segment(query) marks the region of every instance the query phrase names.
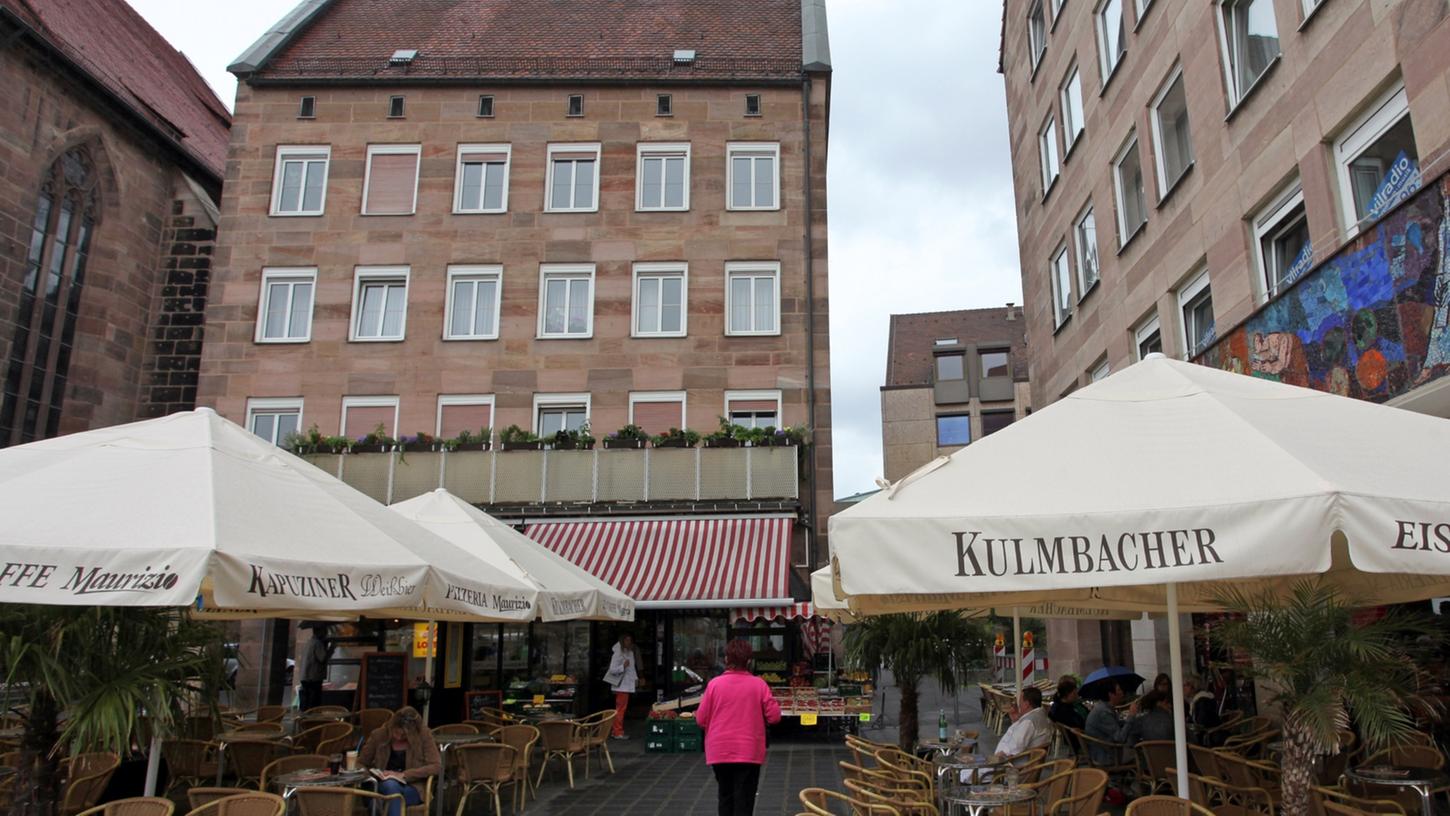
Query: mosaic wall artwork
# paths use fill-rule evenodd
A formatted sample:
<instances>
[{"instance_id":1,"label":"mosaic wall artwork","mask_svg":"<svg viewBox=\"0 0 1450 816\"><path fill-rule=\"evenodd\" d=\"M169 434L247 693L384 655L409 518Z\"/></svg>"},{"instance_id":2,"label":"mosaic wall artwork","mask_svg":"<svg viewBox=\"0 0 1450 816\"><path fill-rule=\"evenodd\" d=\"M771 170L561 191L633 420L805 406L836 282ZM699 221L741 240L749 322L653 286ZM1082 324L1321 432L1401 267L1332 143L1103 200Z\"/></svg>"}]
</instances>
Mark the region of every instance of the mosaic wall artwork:
<instances>
[{"instance_id":1,"label":"mosaic wall artwork","mask_svg":"<svg viewBox=\"0 0 1450 816\"><path fill-rule=\"evenodd\" d=\"M1377 402L1386 401L1450 371L1450 218L1450 176L1441 176L1379 222L1365 229L1355 240L1207 349L1196 361L1211 366Z\"/></svg>"}]
</instances>

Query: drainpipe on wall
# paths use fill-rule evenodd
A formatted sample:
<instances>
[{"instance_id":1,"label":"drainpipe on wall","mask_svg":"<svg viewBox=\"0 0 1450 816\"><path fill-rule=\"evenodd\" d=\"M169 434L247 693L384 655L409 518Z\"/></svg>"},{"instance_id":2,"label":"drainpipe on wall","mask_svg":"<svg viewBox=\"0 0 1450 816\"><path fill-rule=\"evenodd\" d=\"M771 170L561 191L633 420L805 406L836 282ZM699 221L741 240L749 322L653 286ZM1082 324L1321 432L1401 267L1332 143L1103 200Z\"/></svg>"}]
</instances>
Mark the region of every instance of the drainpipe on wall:
<instances>
[{"instance_id":1,"label":"drainpipe on wall","mask_svg":"<svg viewBox=\"0 0 1450 816\"><path fill-rule=\"evenodd\" d=\"M802 79L802 117L804 140L804 199L805 211L803 240L806 277L806 351L807 423L813 434L818 427L816 413L816 363L814 355L815 302L814 293L813 235L814 206L813 195L813 159L810 113L812 80L807 72ZM818 474L817 459L820 449L813 441L811 455L808 459L809 489L807 499L807 560L813 571L819 564L815 551L817 533L819 529L818 506Z\"/></svg>"}]
</instances>

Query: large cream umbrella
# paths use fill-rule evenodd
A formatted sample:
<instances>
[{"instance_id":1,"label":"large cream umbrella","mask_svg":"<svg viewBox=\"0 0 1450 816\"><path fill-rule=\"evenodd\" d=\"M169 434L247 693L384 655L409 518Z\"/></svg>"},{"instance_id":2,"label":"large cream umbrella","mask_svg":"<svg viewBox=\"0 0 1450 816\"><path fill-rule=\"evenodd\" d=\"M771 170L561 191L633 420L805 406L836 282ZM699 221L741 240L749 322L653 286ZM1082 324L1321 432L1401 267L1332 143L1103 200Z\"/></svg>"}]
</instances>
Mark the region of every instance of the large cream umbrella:
<instances>
[{"instance_id":1,"label":"large cream umbrella","mask_svg":"<svg viewBox=\"0 0 1450 816\"><path fill-rule=\"evenodd\" d=\"M1445 420L1150 355L1149 359L1078 391L1021 421L921 470L830 520L837 591L856 612L1063 602L1168 612L1173 674L1181 673L1180 611L1214 610L1224 587L1286 594L1296 579L1312 575L1371 605L1450 595L1450 493L1443 487L1444 462L1450 459L1450 425ZM1181 687L1175 676L1174 701L1180 725L1177 768L1186 774Z\"/></svg>"}]
</instances>

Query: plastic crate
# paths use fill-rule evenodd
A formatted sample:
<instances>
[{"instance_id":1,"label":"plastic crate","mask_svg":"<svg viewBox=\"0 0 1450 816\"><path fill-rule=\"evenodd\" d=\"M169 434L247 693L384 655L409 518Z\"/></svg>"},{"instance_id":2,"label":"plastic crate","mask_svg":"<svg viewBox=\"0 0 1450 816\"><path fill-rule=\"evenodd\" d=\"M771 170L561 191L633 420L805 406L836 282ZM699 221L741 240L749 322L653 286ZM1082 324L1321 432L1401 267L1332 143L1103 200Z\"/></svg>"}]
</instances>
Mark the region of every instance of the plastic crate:
<instances>
[{"instance_id":1,"label":"plastic crate","mask_svg":"<svg viewBox=\"0 0 1450 816\"><path fill-rule=\"evenodd\" d=\"M696 734L688 736L681 735L677 735L674 741L675 751L679 753L696 753L703 750L703 739L697 730Z\"/></svg>"},{"instance_id":2,"label":"plastic crate","mask_svg":"<svg viewBox=\"0 0 1450 816\"><path fill-rule=\"evenodd\" d=\"M647 736L652 739L657 738L667 740L672 739L677 732L676 728L676 720L670 719L648 719Z\"/></svg>"},{"instance_id":3,"label":"plastic crate","mask_svg":"<svg viewBox=\"0 0 1450 816\"><path fill-rule=\"evenodd\" d=\"M676 752L676 740L672 737L661 737L650 735L646 737L645 748L646 752L653 753L672 753Z\"/></svg>"},{"instance_id":4,"label":"plastic crate","mask_svg":"<svg viewBox=\"0 0 1450 816\"><path fill-rule=\"evenodd\" d=\"M681 719L675 721L675 733L677 737L684 738L694 737L695 738L700 738L704 735L696 721L692 719Z\"/></svg>"}]
</instances>

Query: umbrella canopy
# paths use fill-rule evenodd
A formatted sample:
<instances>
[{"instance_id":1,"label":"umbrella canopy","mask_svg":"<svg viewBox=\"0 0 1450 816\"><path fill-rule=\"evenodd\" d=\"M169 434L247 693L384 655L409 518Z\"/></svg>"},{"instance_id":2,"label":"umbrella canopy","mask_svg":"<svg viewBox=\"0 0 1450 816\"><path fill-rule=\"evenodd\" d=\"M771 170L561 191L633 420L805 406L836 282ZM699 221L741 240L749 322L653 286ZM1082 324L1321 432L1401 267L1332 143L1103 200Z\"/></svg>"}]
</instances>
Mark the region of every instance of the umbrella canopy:
<instances>
[{"instance_id":1,"label":"umbrella canopy","mask_svg":"<svg viewBox=\"0 0 1450 816\"><path fill-rule=\"evenodd\" d=\"M1371 605L1450 595L1450 493L1443 488L1444 463L1450 456L1450 421L1150 355L1148 359L1080 390L1021 421L931 464L829 520L838 591L859 612L1061 602L1160 611L1168 608L1165 585L1175 584L1182 611L1211 611L1227 581L1252 592L1287 591L1296 576L1317 575Z\"/></svg>"},{"instance_id":2,"label":"umbrella canopy","mask_svg":"<svg viewBox=\"0 0 1450 816\"><path fill-rule=\"evenodd\" d=\"M151 420L95 430L0 450L0 516L7 520L0 546L0 602L78 605L187 606L197 599L207 578L209 602L219 608L313 617L422 606L449 613L522 620L533 618L534 590L499 573L490 576L468 553L392 512L340 481L205 408Z\"/></svg>"},{"instance_id":3,"label":"umbrella canopy","mask_svg":"<svg viewBox=\"0 0 1450 816\"><path fill-rule=\"evenodd\" d=\"M537 594L537 613L540 620L596 620L633 621L634 601L598 578L444 489L440 488L409 500L389 506L390 510L447 540L502 573L533 588Z\"/></svg>"},{"instance_id":4,"label":"umbrella canopy","mask_svg":"<svg viewBox=\"0 0 1450 816\"><path fill-rule=\"evenodd\" d=\"M1133 693L1146 679L1130 669L1120 666L1104 666L1090 673L1084 680L1079 690L1082 697L1089 699L1106 699L1109 682L1116 680L1126 692Z\"/></svg>"}]
</instances>

